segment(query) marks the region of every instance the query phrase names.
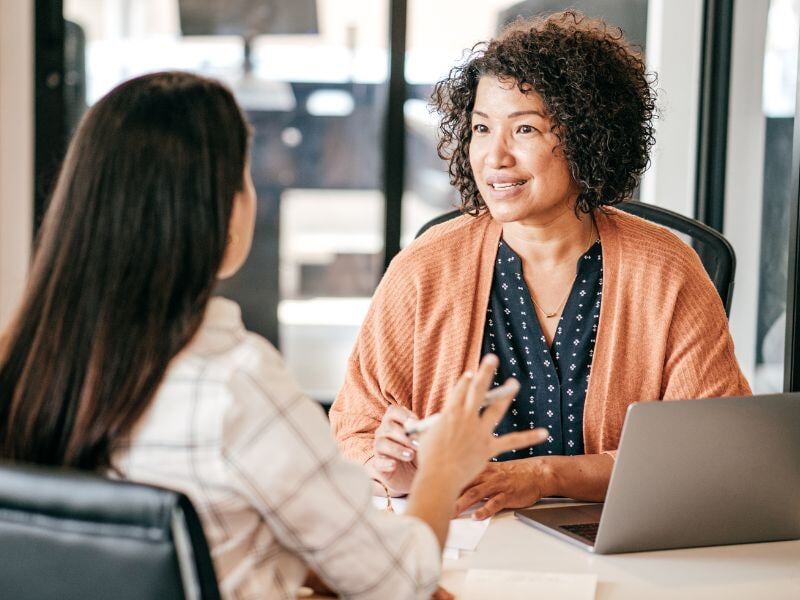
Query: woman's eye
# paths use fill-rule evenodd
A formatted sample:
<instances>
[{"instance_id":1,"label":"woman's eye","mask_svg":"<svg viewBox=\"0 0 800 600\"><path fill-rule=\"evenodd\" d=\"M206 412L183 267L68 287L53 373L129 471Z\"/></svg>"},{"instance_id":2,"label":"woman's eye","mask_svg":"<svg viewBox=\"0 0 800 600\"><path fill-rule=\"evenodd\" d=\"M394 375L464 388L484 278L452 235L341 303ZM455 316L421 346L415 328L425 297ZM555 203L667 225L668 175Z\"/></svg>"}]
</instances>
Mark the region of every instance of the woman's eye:
<instances>
[{"instance_id":1,"label":"woman's eye","mask_svg":"<svg viewBox=\"0 0 800 600\"><path fill-rule=\"evenodd\" d=\"M521 125L518 129L518 133L525 134L530 134L538 131L533 127L529 125Z\"/></svg>"},{"instance_id":2,"label":"woman's eye","mask_svg":"<svg viewBox=\"0 0 800 600\"><path fill-rule=\"evenodd\" d=\"M488 132L488 128L483 124L474 124L472 127L473 132L478 133L484 133Z\"/></svg>"}]
</instances>

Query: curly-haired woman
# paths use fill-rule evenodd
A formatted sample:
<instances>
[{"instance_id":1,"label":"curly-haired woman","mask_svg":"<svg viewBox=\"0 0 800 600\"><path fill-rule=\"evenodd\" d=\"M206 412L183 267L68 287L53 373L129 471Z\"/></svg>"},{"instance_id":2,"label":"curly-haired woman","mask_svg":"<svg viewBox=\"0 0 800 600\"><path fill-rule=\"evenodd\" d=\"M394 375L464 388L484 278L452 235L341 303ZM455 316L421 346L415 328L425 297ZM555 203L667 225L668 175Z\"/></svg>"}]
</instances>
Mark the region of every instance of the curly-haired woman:
<instances>
[{"instance_id":1,"label":"curly-haired woman","mask_svg":"<svg viewBox=\"0 0 800 600\"><path fill-rule=\"evenodd\" d=\"M497 39L479 47L434 88L433 103L441 114L439 153L449 161L451 181L461 194L463 216L432 228L396 257L379 286L349 362L345 383L331 410L332 427L345 455L368 466L394 494L407 493L415 473L415 445L405 434L401 423L439 411L446 392L463 370L475 368L482 354L491 352L501 357L494 384L513 375L523 386L495 432L499 434L542 426L551 432L546 444L500 455L461 495L457 511L488 498L476 516L483 519L503 508L527 506L552 494L586 500L604 499L627 407L631 402L749 394L749 387L738 366L721 300L693 250L665 229L611 207L629 198L648 163L653 137L654 90L640 55L624 41L621 31L572 11L514 24Z\"/></svg>"}]
</instances>

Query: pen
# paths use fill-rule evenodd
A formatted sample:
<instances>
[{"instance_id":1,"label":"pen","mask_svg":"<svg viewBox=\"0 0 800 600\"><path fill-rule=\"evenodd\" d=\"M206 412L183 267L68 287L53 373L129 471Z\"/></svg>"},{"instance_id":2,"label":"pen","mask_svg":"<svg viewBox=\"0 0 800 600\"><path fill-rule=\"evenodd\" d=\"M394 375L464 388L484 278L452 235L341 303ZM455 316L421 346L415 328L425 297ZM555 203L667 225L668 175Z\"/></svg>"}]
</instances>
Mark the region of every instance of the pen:
<instances>
[{"instance_id":1,"label":"pen","mask_svg":"<svg viewBox=\"0 0 800 600\"><path fill-rule=\"evenodd\" d=\"M519 387L517 380L510 378L501 385L487 392L481 410L499 399L507 397L508 393L514 391L518 391ZM404 429L407 436L417 435L422 433L438 422L442 415L438 413L418 421L408 422L404 425Z\"/></svg>"}]
</instances>

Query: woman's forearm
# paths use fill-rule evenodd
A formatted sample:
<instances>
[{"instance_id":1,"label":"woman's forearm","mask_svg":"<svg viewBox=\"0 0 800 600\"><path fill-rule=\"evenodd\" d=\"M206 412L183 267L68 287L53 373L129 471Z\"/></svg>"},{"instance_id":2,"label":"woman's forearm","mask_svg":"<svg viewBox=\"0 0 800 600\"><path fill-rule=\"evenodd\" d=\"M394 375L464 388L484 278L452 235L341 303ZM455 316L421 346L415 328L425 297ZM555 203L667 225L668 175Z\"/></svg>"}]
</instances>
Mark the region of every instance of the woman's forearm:
<instances>
[{"instance_id":1,"label":"woman's forearm","mask_svg":"<svg viewBox=\"0 0 800 600\"><path fill-rule=\"evenodd\" d=\"M539 463L540 474L542 481L543 496L562 496L585 501L604 501L614 463L614 459L608 454L594 454L577 456L550 456L532 459Z\"/></svg>"},{"instance_id":2,"label":"woman's forearm","mask_svg":"<svg viewBox=\"0 0 800 600\"><path fill-rule=\"evenodd\" d=\"M432 469L420 469L414 479L409 496L408 508L406 514L417 517L429 525L439 541L440 549L443 549L447 538L450 519L453 517L453 508L461 490L462 485L446 472L436 472Z\"/></svg>"}]
</instances>

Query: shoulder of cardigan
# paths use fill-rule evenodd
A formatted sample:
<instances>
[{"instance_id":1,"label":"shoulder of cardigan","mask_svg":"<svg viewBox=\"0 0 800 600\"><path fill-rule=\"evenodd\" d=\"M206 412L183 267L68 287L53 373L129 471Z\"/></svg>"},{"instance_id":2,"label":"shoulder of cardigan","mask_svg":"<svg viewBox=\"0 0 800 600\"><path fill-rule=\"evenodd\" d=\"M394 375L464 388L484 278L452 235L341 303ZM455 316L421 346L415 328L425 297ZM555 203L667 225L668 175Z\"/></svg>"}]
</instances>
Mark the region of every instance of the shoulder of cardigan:
<instances>
[{"instance_id":1,"label":"shoulder of cardigan","mask_svg":"<svg viewBox=\"0 0 800 600\"><path fill-rule=\"evenodd\" d=\"M426 272L431 265L455 264L463 261L466 256L481 256L486 244L494 245L495 251L501 235L501 226L485 211L478 216L462 215L431 228L418 238L414 240L393 259L392 264L394 268L409 272Z\"/></svg>"},{"instance_id":2,"label":"shoulder of cardigan","mask_svg":"<svg viewBox=\"0 0 800 600\"><path fill-rule=\"evenodd\" d=\"M613 264L618 265L624 262L627 267L637 265L650 270L662 267L673 276L694 277L701 276L706 273L696 252L672 231L663 226L614 208L609 207L595 211L594 215L603 248L604 268Z\"/></svg>"}]
</instances>

